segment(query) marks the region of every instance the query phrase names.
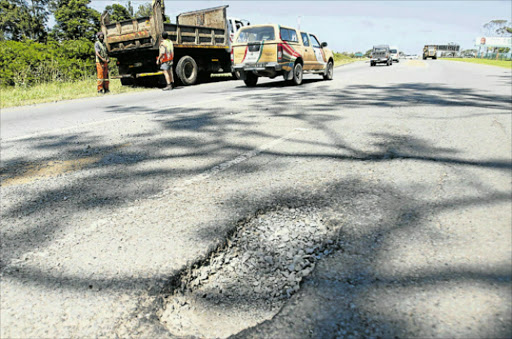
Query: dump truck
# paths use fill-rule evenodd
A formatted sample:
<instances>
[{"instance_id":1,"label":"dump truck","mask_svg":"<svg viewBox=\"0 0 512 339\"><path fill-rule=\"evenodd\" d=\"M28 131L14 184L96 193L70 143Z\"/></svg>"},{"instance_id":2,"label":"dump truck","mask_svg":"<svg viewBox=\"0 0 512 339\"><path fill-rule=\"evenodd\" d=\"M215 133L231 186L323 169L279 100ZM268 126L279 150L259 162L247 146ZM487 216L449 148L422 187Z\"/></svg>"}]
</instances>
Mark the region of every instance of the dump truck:
<instances>
[{"instance_id":1,"label":"dump truck","mask_svg":"<svg viewBox=\"0 0 512 339\"><path fill-rule=\"evenodd\" d=\"M423 51L423 60L425 60L428 58L437 59L437 46L435 45L425 45Z\"/></svg>"},{"instance_id":2,"label":"dump truck","mask_svg":"<svg viewBox=\"0 0 512 339\"><path fill-rule=\"evenodd\" d=\"M151 17L142 17L111 23L108 14L101 15L101 29L105 36L105 42L110 56L116 58L119 71L119 77L123 85L164 83L163 73L156 62L162 32L167 32L174 45L174 54L173 67L176 78L184 85L191 85L203 79L209 78L212 73L226 73L231 72L231 42L234 35L239 28L249 24L246 20L228 18L226 14L228 6L222 6L178 14L175 23L165 23L160 0L156 0L153 5Z\"/></svg>"}]
</instances>

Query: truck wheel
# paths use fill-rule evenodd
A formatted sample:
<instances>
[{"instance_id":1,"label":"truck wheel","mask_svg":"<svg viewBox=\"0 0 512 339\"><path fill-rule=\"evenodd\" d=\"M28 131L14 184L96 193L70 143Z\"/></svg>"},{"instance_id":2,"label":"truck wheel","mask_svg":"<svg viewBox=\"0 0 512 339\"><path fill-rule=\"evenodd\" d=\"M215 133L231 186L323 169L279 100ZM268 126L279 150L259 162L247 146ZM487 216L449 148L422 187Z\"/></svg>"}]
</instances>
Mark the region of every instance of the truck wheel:
<instances>
[{"instance_id":1,"label":"truck wheel","mask_svg":"<svg viewBox=\"0 0 512 339\"><path fill-rule=\"evenodd\" d=\"M332 80L333 78L333 63L330 61L329 61L326 67L326 70L324 76L323 74L323 79L326 80Z\"/></svg>"},{"instance_id":2,"label":"truck wheel","mask_svg":"<svg viewBox=\"0 0 512 339\"><path fill-rule=\"evenodd\" d=\"M370 66L372 67L376 65L375 64L374 62L370 62Z\"/></svg>"},{"instance_id":3,"label":"truck wheel","mask_svg":"<svg viewBox=\"0 0 512 339\"><path fill-rule=\"evenodd\" d=\"M183 56L178 62L176 68L176 72L181 81L185 85L191 85L196 83L198 75L198 68L197 64L193 58L189 56Z\"/></svg>"},{"instance_id":4,"label":"truck wheel","mask_svg":"<svg viewBox=\"0 0 512 339\"><path fill-rule=\"evenodd\" d=\"M258 81L258 76L251 72L247 72L246 77L246 78L244 81L247 87L252 87L256 86L256 85Z\"/></svg>"},{"instance_id":5,"label":"truck wheel","mask_svg":"<svg viewBox=\"0 0 512 339\"><path fill-rule=\"evenodd\" d=\"M294 85L299 85L302 83L303 77L303 68L301 63L298 62L294 65L293 70L293 78L289 82Z\"/></svg>"},{"instance_id":6,"label":"truck wheel","mask_svg":"<svg viewBox=\"0 0 512 339\"><path fill-rule=\"evenodd\" d=\"M240 72L238 71L234 71L233 73L232 71L232 76L234 80L240 80Z\"/></svg>"}]
</instances>

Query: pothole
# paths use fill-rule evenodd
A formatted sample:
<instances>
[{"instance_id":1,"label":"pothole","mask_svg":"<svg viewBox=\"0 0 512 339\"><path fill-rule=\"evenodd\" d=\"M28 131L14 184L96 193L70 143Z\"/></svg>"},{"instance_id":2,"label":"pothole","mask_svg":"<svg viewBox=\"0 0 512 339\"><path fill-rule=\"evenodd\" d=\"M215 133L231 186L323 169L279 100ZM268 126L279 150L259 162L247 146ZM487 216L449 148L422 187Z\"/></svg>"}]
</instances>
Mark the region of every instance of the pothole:
<instances>
[{"instance_id":1,"label":"pothole","mask_svg":"<svg viewBox=\"0 0 512 339\"><path fill-rule=\"evenodd\" d=\"M316 262L324 256L330 254L336 245L336 240L341 221L324 221L317 208L307 206L296 208L277 208L240 224L236 232L227 241L227 245L209 258L205 263L192 269L174 284L173 294L165 297L163 308L158 314L160 321L173 335L182 336L213 337L227 337L269 319L276 315L290 296L299 290L301 281L313 271Z\"/></svg>"}]
</instances>

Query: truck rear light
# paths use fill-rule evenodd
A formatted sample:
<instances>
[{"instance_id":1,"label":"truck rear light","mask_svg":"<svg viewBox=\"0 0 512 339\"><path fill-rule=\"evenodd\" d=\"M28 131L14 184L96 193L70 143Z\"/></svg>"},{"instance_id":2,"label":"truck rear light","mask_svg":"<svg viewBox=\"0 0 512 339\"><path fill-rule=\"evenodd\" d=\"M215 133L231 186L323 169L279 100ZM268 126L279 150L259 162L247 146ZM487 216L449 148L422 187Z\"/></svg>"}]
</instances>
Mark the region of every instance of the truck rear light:
<instances>
[{"instance_id":1,"label":"truck rear light","mask_svg":"<svg viewBox=\"0 0 512 339\"><path fill-rule=\"evenodd\" d=\"M277 46L277 55L278 61L282 61L283 55L283 48L282 44L279 43Z\"/></svg>"},{"instance_id":2,"label":"truck rear light","mask_svg":"<svg viewBox=\"0 0 512 339\"><path fill-rule=\"evenodd\" d=\"M234 49L232 46L230 55L231 61L233 64L234 62Z\"/></svg>"}]
</instances>

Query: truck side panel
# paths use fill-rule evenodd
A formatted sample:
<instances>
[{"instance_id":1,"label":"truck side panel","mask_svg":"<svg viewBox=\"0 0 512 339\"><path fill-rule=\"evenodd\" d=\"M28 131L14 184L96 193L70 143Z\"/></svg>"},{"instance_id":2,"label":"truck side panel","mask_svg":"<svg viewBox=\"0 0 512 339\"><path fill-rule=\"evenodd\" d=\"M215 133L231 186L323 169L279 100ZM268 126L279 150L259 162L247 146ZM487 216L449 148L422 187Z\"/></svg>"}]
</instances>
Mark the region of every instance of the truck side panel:
<instances>
[{"instance_id":1,"label":"truck side panel","mask_svg":"<svg viewBox=\"0 0 512 339\"><path fill-rule=\"evenodd\" d=\"M178 15L176 21L178 25L196 26L205 27L209 27L223 29L227 28L226 15L226 9L228 6L219 7L184 13Z\"/></svg>"},{"instance_id":2,"label":"truck side panel","mask_svg":"<svg viewBox=\"0 0 512 339\"><path fill-rule=\"evenodd\" d=\"M206 27L191 26L171 24L166 23L164 26L164 30L168 33L176 48L187 47L195 47L199 48L204 47L215 46L219 48L228 48L226 38L226 29L218 29Z\"/></svg>"}]
</instances>

